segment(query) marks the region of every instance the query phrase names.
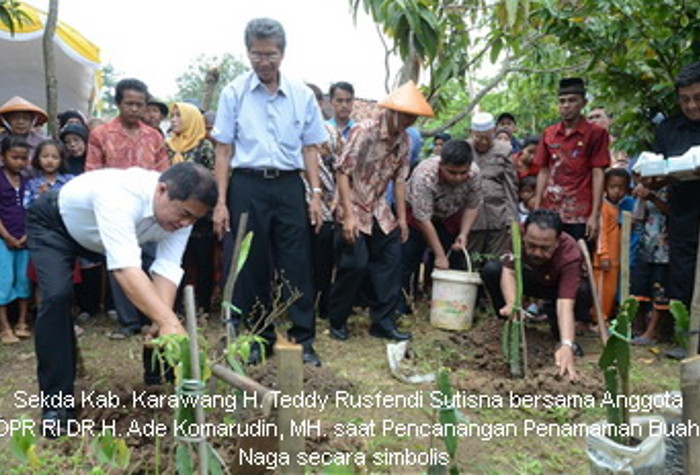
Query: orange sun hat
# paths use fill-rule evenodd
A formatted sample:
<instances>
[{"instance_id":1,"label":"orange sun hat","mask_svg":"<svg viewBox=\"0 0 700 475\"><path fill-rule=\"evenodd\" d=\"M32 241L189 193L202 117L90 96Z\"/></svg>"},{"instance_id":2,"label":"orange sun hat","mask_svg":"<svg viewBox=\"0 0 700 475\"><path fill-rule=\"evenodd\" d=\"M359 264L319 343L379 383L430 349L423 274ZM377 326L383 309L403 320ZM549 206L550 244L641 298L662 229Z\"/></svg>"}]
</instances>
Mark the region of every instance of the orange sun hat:
<instances>
[{"instance_id":1,"label":"orange sun hat","mask_svg":"<svg viewBox=\"0 0 700 475\"><path fill-rule=\"evenodd\" d=\"M44 110L32 103L19 96L14 96L0 107L0 116L14 112L27 112L32 113L36 116L36 121L35 125L39 126L47 122L48 116Z\"/></svg>"},{"instance_id":2,"label":"orange sun hat","mask_svg":"<svg viewBox=\"0 0 700 475\"><path fill-rule=\"evenodd\" d=\"M414 82L409 80L391 93L377 104L381 107L404 113L420 116L434 117L434 111Z\"/></svg>"}]
</instances>

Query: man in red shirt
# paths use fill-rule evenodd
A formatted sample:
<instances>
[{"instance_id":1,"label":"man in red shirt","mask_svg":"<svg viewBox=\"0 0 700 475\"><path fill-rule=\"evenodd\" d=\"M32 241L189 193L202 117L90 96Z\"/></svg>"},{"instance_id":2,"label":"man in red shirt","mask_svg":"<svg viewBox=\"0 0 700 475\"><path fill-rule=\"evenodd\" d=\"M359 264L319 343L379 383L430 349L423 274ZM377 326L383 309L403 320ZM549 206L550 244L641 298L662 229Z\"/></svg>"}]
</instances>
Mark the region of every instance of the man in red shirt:
<instances>
[{"instance_id":1,"label":"man in red shirt","mask_svg":"<svg viewBox=\"0 0 700 475\"><path fill-rule=\"evenodd\" d=\"M119 111L119 115L110 121L95 128L90 134L85 167L85 171L89 171L103 168L128 168L136 166L151 170L164 171L169 165L163 137L158 131L142 122L145 113L148 96L147 86L142 82L136 79L124 79L117 84L115 92L115 101Z\"/></svg>"},{"instance_id":2,"label":"man in red shirt","mask_svg":"<svg viewBox=\"0 0 700 475\"><path fill-rule=\"evenodd\" d=\"M537 187L535 199L535 208L551 209L559 214L563 223L563 230L577 239L585 237L590 240L597 234L603 190L604 170L610 163L609 144L609 136L605 129L587 121L581 113L587 102L585 96L586 92L583 80L579 78L565 78L560 81L558 102L561 121L545 129L537 150L535 162L540 168L537 179Z\"/></svg>"},{"instance_id":3,"label":"man in red shirt","mask_svg":"<svg viewBox=\"0 0 700 475\"><path fill-rule=\"evenodd\" d=\"M85 164L85 172L105 168L122 168L138 167L162 172L168 168L169 164L163 136L159 132L142 121L145 114L149 94L146 84L136 79L123 79L117 83L115 90L115 101L120 113L117 117L97 127L90 132ZM149 321L128 299L110 272L109 278L114 304L121 327L109 336L113 339L123 339L139 332ZM148 269L155 258L155 248L152 243L145 243L142 248L143 269Z\"/></svg>"},{"instance_id":4,"label":"man in red shirt","mask_svg":"<svg viewBox=\"0 0 700 475\"><path fill-rule=\"evenodd\" d=\"M528 296L555 302L555 308L545 308L554 335L559 341L555 351L555 362L562 376L567 375L572 380L577 379L574 362L575 353L581 355L579 346L574 342L575 330L575 317L586 320L590 306L590 291L586 279L582 277L583 258L580 249L572 237L562 232L562 223L555 212L540 209L532 212L527 218L522 238L523 250L523 293ZM515 277L512 255L508 254L502 259L492 260L485 265L481 272L482 281L491 298L496 314L504 318L510 317L515 303Z\"/></svg>"}]
</instances>

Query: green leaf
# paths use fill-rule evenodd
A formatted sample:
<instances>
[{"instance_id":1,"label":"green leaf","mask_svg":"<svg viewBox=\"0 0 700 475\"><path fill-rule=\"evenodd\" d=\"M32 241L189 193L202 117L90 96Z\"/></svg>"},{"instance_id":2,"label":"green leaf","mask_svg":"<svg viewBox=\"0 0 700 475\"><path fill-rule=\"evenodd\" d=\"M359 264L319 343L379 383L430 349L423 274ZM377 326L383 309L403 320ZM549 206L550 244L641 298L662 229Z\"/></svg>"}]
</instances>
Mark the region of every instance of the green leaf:
<instances>
[{"instance_id":1,"label":"green leaf","mask_svg":"<svg viewBox=\"0 0 700 475\"><path fill-rule=\"evenodd\" d=\"M34 464L38 467L39 461L36 452L36 436L32 430L28 430L14 429L12 433L10 441L10 451L17 459L24 463ZM22 417L22 421L29 420L25 417Z\"/></svg>"},{"instance_id":2,"label":"green leaf","mask_svg":"<svg viewBox=\"0 0 700 475\"><path fill-rule=\"evenodd\" d=\"M688 350L688 341L690 326L690 316L688 310L682 302L678 300L672 300L669 306L670 312L674 319L674 339L676 344Z\"/></svg>"},{"instance_id":3,"label":"green leaf","mask_svg":"<svg viewBox=\"0 0 700 475\"><path fill-rule=\"evenodd\" d=\"M221 459L216 451L211 444L207 443L207 450L208 470L211 475L224 475L224 470Z\"/></svg>"},{"instance_id":4,"label":"green leaf","mask_svg":"<svg viewBox=\"0 0 700 475\"><path fill-rule=\"evenodd\" d=\"M497 61L501 51L503 47L503 43L502 38L499 37L494 40L490 52L490 60L492 64L495 64Z\"/></svg>"},{"instance_id":5,"label":"green leaf","mask_svg":"<svg viewBox=\"0 0 700 475\"><path fill-rule=\"evenodd\" d=\"M505 4L507 13L507 26L512 27L515 23L517 16L519 0L505 0Z\"/></svg>"},{"instance_id":6,"label":"green leaf","mask_svg":"<svg viewBox=\"0 0 700 475\"><path fill-rule=\"evenodd\" d=\"M440 392L442 401L451 401L453 396L453 392L449 376L448 369L442 368L438 371L437 385ZM443 405L439 410L439 422L444 425L455 425L457 422L456 410L452 405L449 407ZM450 433L444 437L444 442L447 452L453 460L456 454L458 439L455 434Z\"/></svg>"},{"instance_id":7,"label":"green leaf","mask_svg":"<svg viewBox=\"0 0 700 475\"><path fill-rule=\"evenodd\" d=\"M176 459L177 475L194 475L194 465L191 452L188 445L181 442L176 445Z\"/></svg>"},{"instance_id":8,"label":"green leaf","mask_svg":"<svg viewBox=\"0 0 700 475\"><path fill-rule=\"evenodd\" d=\"M241 245L237 262L236 267L236 273L238 274L247 260L249 255L252 241L253 237L253 231L249 231L241 242ZM240 313L240 311L237 312Z\"/></svg>"}]
</instances>

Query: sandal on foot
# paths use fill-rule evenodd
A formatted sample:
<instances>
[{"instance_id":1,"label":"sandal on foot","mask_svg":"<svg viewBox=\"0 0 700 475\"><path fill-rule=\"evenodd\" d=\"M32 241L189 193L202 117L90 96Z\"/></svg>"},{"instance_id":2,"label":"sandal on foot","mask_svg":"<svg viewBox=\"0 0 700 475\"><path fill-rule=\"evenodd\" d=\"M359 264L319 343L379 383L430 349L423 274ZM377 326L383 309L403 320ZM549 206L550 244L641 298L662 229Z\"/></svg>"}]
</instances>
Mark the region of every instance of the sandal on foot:
<instances>
[{"instance_id":1,"label":"sandal on foot","mask_svg":"<svg viewBox=\"0 0 700 475\"><path fill-rule=\"evenodd\" d=\"M15 327L14 332L15 336L22 339L29 338L33 335L32 334L27 324L25 323L18 323Z\"/></svg>"},{"instance_id":2,"label":"sandal on foot","mask_svg":"<svg viewBox=\"0 0 700 475\"><path fill-rule=\"evenodd\" d=\"M16 343L20 341L10 328L8 328L0 333L0 341L4 344L11 344Z\"/></svg>"},{"instance_id":3,"label":"sandal on foot","mask_svg":"<svg viewBox=\"0 0 700 475\"><path fill-rule=\"evenodd\" d=\"M127 339L140 331L140 327L135 329L130 327L123 327L114 331L108 335L108 338L112 340L123 340Z\"/></svg>"},{"instance_id":4,"label":"sandal on foot","mask_svg":"<svg viewBox=\"0 0 700 475\"><path fill-rule=\"evenodd\" d=\"M642 336L638 336L633 338L631 342L633 345L640 346L650 346L656 344L656 340Z\"/></svg>"}]
</instances>

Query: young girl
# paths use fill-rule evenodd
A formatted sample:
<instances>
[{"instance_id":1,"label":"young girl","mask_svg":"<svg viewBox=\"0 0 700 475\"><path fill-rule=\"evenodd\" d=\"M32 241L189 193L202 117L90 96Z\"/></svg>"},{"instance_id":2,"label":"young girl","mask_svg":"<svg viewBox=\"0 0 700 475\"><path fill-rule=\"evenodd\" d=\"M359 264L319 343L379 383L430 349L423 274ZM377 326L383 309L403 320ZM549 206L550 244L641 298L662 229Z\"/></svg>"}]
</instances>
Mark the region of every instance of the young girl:
<instances>
[{"instance_id":1,"label":"young girl","mask_svg":"<svg viewBox=\"0 0 700 475\"><path fill-rule=\"evenodd\" d=\"M0 235L3 239L0 243L0 342L7 344L16 343L21 338L31 337L27 323L28 299L31 293L27 270L29 256L26 247L25 220L25 208L22 203L27 181L21 173L27 168L30 145L26 140L18 136L5 136L0 143L0 154L4 165L0 170ZM13 332L7 316L7 305L18 299L18 322Z\"/></svg>"},{"instance_id":2,"label":"young girl","mask_svg":"<svg viewBox=\"0 0 700 475\"><path fill-rule=\"evenodd\" d=\"M44 192L54 189L59 189L73 177L73 175L63 173L66 158L64 146L60 141L51 139L41 142L36 149L31 164L37 175L36 178L31 179L27 184L24 202L26 209Z\"/></svg>"},{"instance_id":3,"label":"young girl","mask_svg":"<svg viewBox=\"0 0 700 475\"><path fill-rule=\"evenodd\" d=\"M48 139L38 144L33 156L31 164L37 176L27 182L24 200L24 207L29 208L39 196L47 191L54 189L59 189L75 175L63 173L66 161L66 153L62 143L58 140ZM30 262L28 273L30 280L36 283L36 272ZM76 267L74 274L74 282L80 282L80 269ZM38 287L36 290L36 300L38 306L40 302L40 295ZM76 328L76 333L82 333L82 329Z\"/></svg>"}]
</instances>

